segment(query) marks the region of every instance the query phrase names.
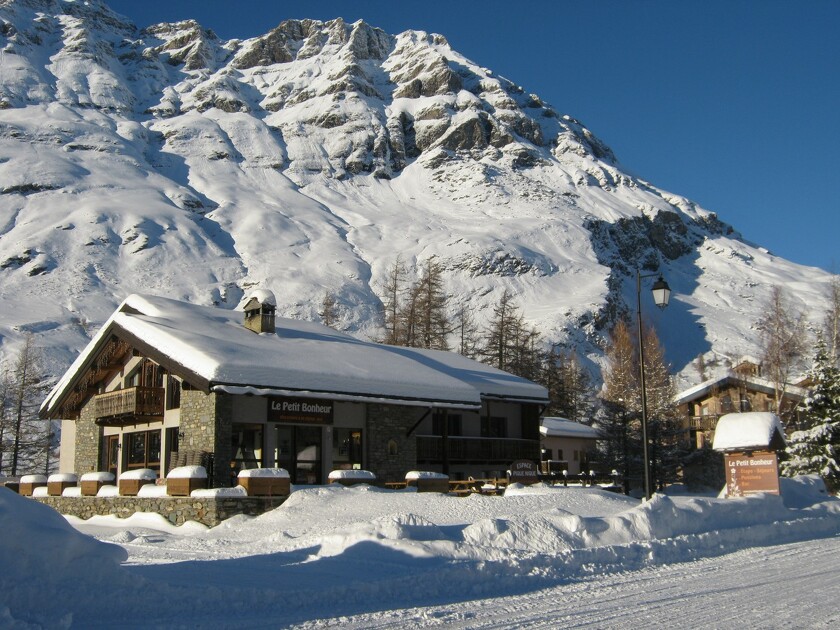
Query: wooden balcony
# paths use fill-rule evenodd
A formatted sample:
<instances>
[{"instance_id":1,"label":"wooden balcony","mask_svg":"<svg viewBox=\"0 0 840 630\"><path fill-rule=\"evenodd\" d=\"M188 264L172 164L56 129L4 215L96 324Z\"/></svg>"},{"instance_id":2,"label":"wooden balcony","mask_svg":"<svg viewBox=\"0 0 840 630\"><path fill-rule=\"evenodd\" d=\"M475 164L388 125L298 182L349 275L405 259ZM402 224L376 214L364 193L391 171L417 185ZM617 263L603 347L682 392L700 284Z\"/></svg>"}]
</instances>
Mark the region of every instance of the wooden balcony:
<instances>
[{"instance_id":1,"label":"wooden balcony","mask_svg":"<svg viewBox=\"0 0 840 630\"><path fill-rule=\"evenodd\" d=\"M529 459L538 462L540 455L539 440L516 439L510 438L488 438L449 436L447 440L448 444L448 459L450 463L493 464L507 466L512 462L519 459ZM443 459L443 438L439 436L417 436L417 463L441 463Z\"/></svg>"},{"instance_id":2,"label":"wooden balcony","mask_svg":"<svg viewBox=\"0 0 840 630\"><path fill-rule=\"evenodd\" d=\"M715 430L719 415L707 415L705 416L694 416L689 418L689 428L693 430L707 431L711 431Z\"/></svg>"},{"instance_id":3,"label":"wooden balcony","mask_svg":"<svg viewBox=\"0 0 840 630\"><path fill-rule=\"evenodd\" d=\"M164 413L164 389L153 387L132 387L121 390L106 393L95 396L95 411L96 423L104 425L121 425L162 420Z\"/></svg>"}]
</instances>

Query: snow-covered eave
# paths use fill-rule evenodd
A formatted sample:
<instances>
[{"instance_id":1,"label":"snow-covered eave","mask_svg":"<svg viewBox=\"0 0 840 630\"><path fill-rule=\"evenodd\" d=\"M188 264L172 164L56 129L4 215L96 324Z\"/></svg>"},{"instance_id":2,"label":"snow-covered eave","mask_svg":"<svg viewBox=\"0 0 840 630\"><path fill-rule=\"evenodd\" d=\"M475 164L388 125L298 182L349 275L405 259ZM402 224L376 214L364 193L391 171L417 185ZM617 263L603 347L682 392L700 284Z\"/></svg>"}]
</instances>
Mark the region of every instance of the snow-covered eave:
<instances>
[{"instance_id":1,"label":"snow-covered eave","mask_svg":"<svg viewBox=\"0 0 840 630\"><path fill-rule=\"evenodd\" d=\"M62 404L85 372L93 367L93 363L107 343L113 337L126 341L142 354L150 358L187 382L192 386L206 392L210 392L210 384L209 380L177 362L120 325L115 318L123 309L124 302L89 343L45 399L39 410L39 417L46 419L58 419Z\"/></svg>"},{"instance_id":2,"label":"snow-covered eave","mask_svg":"<svg viewBox=\"0 0 840 630\"><path fill-rule=\"evenodd\" d=\"M547 395L539 397L535 396L515 395L503 395L492 393L481 393L481 399L488 401L506 402L513 403L547 405L550 401Z\"/></svg>"},{"instance_id":3,"label":"snow-covered eave","mask_svg":"<svg viewBox=\"0 0 840 630\"><path fill-rule=\"evenodd\" d=\"M378 403L427 408L431 407L478 411L481 407L481 403L473 401L439 400L441 399L389 396L375 393L353 392L322 391L303 389L293 389L239 384L221 383L210 383L210 391L234 395L257 396L300 396L318 399L326 399L336 401Z\"/></svg>"}]
</instances>

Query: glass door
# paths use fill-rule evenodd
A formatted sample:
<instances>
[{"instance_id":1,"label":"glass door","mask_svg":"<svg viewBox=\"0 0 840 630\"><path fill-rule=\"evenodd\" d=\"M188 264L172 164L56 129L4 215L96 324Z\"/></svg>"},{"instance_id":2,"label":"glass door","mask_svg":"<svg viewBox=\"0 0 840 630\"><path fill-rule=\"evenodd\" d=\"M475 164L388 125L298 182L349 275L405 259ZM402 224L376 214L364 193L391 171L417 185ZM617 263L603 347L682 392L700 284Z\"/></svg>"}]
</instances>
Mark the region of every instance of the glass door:
<instances>
[{"instance_id":1,"label":"glass door","mask_svg":"<svg viewBox=\"0 0 840 630\"><path fill-rule=\"evenodd\" d=\"M276 425L275 427L275 466L288 470L293 484L322 484L321 473L322 443L322 426Z\"/></svg>"},{"instance_id":2,"label":"glass door","mask_svg":"<svg viewBox=\"0 0 840 630\"><path fill-rule=\"evenodd\" d=\"M112 473L116 479L118 472L119 456L120 452L119 439L118 435L105 436L105 450L104 455L103 470Z\"/></svg>"}]
</instances>

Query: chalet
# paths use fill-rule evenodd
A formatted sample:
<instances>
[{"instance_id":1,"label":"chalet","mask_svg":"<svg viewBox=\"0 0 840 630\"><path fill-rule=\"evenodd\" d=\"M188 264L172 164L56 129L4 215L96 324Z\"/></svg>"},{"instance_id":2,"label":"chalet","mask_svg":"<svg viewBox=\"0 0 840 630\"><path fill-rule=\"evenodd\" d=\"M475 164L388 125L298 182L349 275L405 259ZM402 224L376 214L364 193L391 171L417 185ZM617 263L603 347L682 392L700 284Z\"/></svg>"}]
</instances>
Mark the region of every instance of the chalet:
<instances>
[{"instance_id":1,"label":"chalet","mask_svg":"<svg viewBox=\"0 0 840 630\"><path fill-rule=\"evenodd\" d=\"M576 475L582 472L589 472L589 462L593 457L596 450L596 441L600 436L597 430L590 426L557 417L544 417L541 422L540 430L541 436L541 450L544 470L549 471L558 469L567 471L568 475Z\"/></svg>"},{"instance_id":2,"label":"chalet","mask_svg":"<svg viewBox=\"0 0 840 630\"><path fill-rule=\"evenodd\" d=\"M683 427L692 448L699 448L712 442L717 422L721 416L731 413L756 412L769 412L776 413L789 423L796 423L798 419L798 407L808 392L801 386L789 385L786 389L781 411L776 409L776 389L773 383L762 376L761 365L758 360L747 357L734 366L728 375L719 378L708 380L679 394L676 401L683 421Z\"/></svg>"},{"instance_id":3,"label":"chalet","mask_svg":"<svg viewBox=\"0 0 840 630\"><path fill-rule=\"evenodd\" d=\"M80 474L107 470L118 476L127 470L149 468L164 476L173 466L200 462L210 469L211 486L231 486L240 470L261 467L285 467L295 484L323 484L331 470L362 469L373 471L381 481L401 481L407 471L418 469L446 472L454 478L502 473L514 459L539 459L539 415L548 398L543 387L453 353L391 346L360 340L318 324L276 317L273 293L260 290L246 299L243 312L196 305L159 297L131 295L116 310L52 390L41 407L41 418L62 419L60 471Z\"/></svg>"}]
</instances>

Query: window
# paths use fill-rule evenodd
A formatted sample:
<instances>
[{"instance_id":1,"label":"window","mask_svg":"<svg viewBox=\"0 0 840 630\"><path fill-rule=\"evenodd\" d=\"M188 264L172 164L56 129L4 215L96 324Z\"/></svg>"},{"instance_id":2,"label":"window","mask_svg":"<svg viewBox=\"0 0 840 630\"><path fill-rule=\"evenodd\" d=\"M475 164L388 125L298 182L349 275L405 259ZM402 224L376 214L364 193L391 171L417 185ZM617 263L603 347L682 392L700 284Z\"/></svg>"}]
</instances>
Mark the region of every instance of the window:
<instances>
[{"instance_id":1,"label":"window","mask_svg":"<svg viewBox=\"0 0 840 630\"><path fill-rule=\"evenodd\" d=\"M507 437L507 419L503 417L483 417L481 420L481 433L482 437L495 438L503 438Z\"/></svg>"},{"instance_id":2,"label":"window","mask_svg":"<svg viewBox=\"0 0 840 630\"><path fill-rule=\"evenodd\" d=\"M231 440L232 454L231 469L237 473L241 470L246 469L261 468L262 464L263 433L264 425L238 423L232 425Z\"/></svg>"},{"instance_id":3,"label":"window","mask_svg":"<svg viewBox=\"0 0 840 630\"><path fill-rule=\"evenodd\" d=\"M433 416L433 435L444 435L444 417L446 417L448 421L448 436L462 436L462 416L459 414L453 414L435 413Z\"/></svg>"},{"instance_id":4,"label":"window","mask_svg":"<svg viewBox=\"0 0 840 630\"><path fill-rule=\"evenodd\" d=\"M167 378L166 399L166 403L165 407L167 410L180 408L180 397L181 389L180 382L170 374Z\"/></svg>"},{"instance_id":5,"label":"window","mask_svg":"<svg viewBox=\"0 0 840 630\"><path fill-rule=\"evenodd\" d=\"M128 469L148 468L158 471L160 470L161 434L160 430L148 431L129 433L125 435L124 440L126 447L126 464Z\"/></svg>"},{"instance_id":6,"label":"window","mask_svg":"<svg viewBox=\"0 0 840 630\"><path fill-rule=\"evenodd\" d=\"M333 464L336 469L362 469L362 430L359 428L333 428Z\"/></svg>"}]
</instances>

